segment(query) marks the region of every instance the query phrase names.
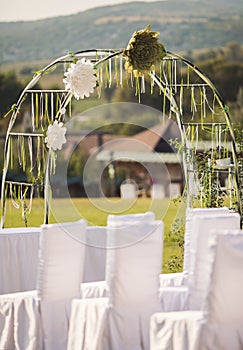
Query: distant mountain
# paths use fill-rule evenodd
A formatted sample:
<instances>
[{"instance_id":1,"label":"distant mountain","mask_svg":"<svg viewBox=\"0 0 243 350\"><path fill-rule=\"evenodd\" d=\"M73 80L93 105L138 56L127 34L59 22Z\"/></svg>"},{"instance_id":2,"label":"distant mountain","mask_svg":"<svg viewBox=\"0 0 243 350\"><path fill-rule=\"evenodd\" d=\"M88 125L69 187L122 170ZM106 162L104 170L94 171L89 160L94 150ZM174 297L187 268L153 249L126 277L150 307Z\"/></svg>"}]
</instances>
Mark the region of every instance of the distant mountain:
<instances>
[{"instance_id":1,"label":"distant mountain","mask_svg":"<svg viewBox=\"0 0 243 350\"><path fill-rule=\"evenodd\" d=\"M235 41L243 45L243 0L167 0L152 2L133 2L111 6L99 7L73 15L57 17L49 19L26 22L0 22L0 64L15 62L20 62L43 59L53 59L67 53L92 48L124 48L134 31L144 28L147 24L151 24L151 29L160 32L160 40L165 46L167 50L177 52L194 50L200 48L210 48L224 46L230 41Z\"/></svg>"}]
</instances>

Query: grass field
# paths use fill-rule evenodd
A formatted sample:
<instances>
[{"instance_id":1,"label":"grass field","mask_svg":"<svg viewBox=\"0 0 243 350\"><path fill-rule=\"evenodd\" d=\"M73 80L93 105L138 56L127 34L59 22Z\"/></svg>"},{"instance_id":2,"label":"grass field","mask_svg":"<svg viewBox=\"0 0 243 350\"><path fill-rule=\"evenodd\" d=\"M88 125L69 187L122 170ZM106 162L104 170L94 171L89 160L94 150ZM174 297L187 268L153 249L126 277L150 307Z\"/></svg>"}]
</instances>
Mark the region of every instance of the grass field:
<instances>
[{"instance_id":1,"label":"grass field","mask_svg":"<svg viewBox=\"0 0 243 350\"><path fill-rule=\"evenodd\" d=\"M185 205L174 201L169 198L158 200L154 200L150 198L140 198L133 200L122 200L119 198L72 198L68 199L52 199L51 210L49 221L50 223L74 221L83 218L87 221L89 225L106 225L107 218L109 214L113 214L122 215L128 213L140 213L148 211L152 211L156 214L156 219L163 220L165 228L164 235L163 272L169 272L167 265L168 258L173 255L180 255L181 251L177 244L172 241L168 235L176 219L184 218L185 209ZM31 212L26 214L28 226L38 226L43 223L44 211L44 203L42 198L33 200ZM9 199L6 206L6 214L5 227L17 227L24 226L24 222L21 215L21 210L14 207ZM30 204L27 202L27 206Z\"/></svg>"}]
</instances>

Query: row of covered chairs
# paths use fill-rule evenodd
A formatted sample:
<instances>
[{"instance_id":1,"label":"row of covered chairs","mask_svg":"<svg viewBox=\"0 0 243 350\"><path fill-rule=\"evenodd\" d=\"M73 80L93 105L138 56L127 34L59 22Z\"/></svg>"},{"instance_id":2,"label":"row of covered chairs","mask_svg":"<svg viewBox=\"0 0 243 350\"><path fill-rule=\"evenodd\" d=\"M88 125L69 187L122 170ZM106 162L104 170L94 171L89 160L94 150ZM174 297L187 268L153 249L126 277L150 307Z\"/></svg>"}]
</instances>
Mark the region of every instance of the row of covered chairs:
<instances>
[{"instance_id":1,"label":"row of covered chairs","mask_svg":"<svg viewBox=\"0 0 243 350\"><path fill-rule=\"evenodd\" d=\"M230 244L230 240L238 240L240 248L243 237L240 227L240 214L230 212L226 207L220 209L202 209L188 210L185 236L186 244L185 253L188 257L182 273L167 275L160 275L159 302L155 307L161 310L151 315L153 308L151 303L146 316L146 302L139 304L139 295L143 294L142 289L136 290L133 297L137 297L137 303L133 298L133 308L124 303L122 309L126 316L122 317L122 313L112 304L113 292L109 290L109 283L107 283L108 291L104 294L104 281L101 285L101 292L99 296L99 284L82 285L83 295L87 286L89 291L85 296L91 299L75 299L72 304L71 324L69 336L68 350L73 350L85 348L90 349L149 349L153 350L166 349L181 349L185 350L192 349L229 349L231 343L234 349L241 349L241 338L239 334L240 324L236 330L235 322L233 327L234 331L225 332L225 346L223 348L224 340L220 342L217 337L221 334L214 328L207 343L204 340L201 324L206 322L207 326L204 330L211 328L205 315L209 313L205 309L205 304L209 304L210 309L212 305L209 301L209 292L214 285L217 290L218 295L220 295L219 285L214 283L212 276L217 276L218 272L213 270L216 264L220 269L221 263L216 253L216 249L221 250L221 242L225 240ZM234 294L235 287L239 281L236 277L236 284L231 283L228 292L232 289ZM140 327L136 327L136 323L133 318L139 315ZM132 279L127 281L126 288L133 287ZM225 315L224 311L218 327L222 326ZM233 312L236 318L243 320L238 314ZM227 283L227 276L223 274L224 283ZM243 259L239 262L239 267L243 267ZM133 311L140 306L142 311ZM229 323L226 320L225 331ZM130 316L132 323L127 322ZM151 326L148 320L151 316ZM95 329L96 336L92 337ZM228 236L237 237L228 239ZM152 273L159 270L153 269ZM132 317L129 313L132 309ZM105 295L108 298L101 298ZM193 315L190 319L189 315Z\"/></svg>"},{"instance_id":2,"label":"row of covered chairs","mask_svg":"<svg viewBox=\"0 0 243 350\"><path fill-rule=\"evenodd\" d=\"M134 300L139 290L145 286L144 292L150 300L151 290L154 294L158 293L158 276L161 270L163 239L163 222L155 220L153 212L142 214L128 215L117 233L117 228L113 227L110 221L120 220L121 217L109 217L107 227L88 227L85 220L69 223L44 225L41 227L38 266L37 281L36 289L17 293L11 293L0 296L0 348L7 349L43 349L58 350L67 349L68 344L68 331L70 327L70 309L72 299L81 297L81 286L85 280L87 284L96 283L100 280L106 281L104 291L107 296L107 284L110 291L115 290L109 296L113 295L112 303L119 305L120 311L124 301L128 300L130 305L135 305L129 298L133 295ZM141 247L148 257L155 253L154 246L158 252L155 256L152 269L146 268L151 271L147 286L144 282L144 266L149 264L145 256L140 255ZM135 278L134 271L140 272L136 277L136 282L131 290L130 278ZM140 330L140 317L137 316L137 326ZM131 309L128 315L134 315ZM130 290L130 296L125 295ZM155 266L155 275L152 271ZM160 310L156 307L153 311ZM126 291L126 286L130 286Z\"/></svg>"},{"instance_id":3,"label":"row of covered chairs","mask_svg":"<svg viewBox=\"0 0 243 350\"><path fill-rule=\"evenodd\" d=\"M207 327L202 331L201 323L209 324L206 316L213 303L214 297L209 297L212 285L219 286L212 280L212 276L218 276L218 272L213 272L216 265L221 266L216 257L216 248L220 249L219 238L223 229L230 231L240 242L235 245L240 247L241 236L239 215L223 209L191 209L187 211L185 237L185 255L183 272L175 274L161 274L161 266L163 251L163 222L155 220L154 213L134 214L121 216L109 215L106 227L89 227L84 220L72 223L47 225L41 227L37 284L36 290L9 294L0 296L0 349L55 350L101 349L105 350L128 349L202 349L200 337ZM211 335L213 348L217 349L217 333L215 324ZM229 344L238 332L233 325L227 339ZM227 237L227 244L232 241ZM238 260L239 267L243 261Z\"/></svg>"}]
</instances>

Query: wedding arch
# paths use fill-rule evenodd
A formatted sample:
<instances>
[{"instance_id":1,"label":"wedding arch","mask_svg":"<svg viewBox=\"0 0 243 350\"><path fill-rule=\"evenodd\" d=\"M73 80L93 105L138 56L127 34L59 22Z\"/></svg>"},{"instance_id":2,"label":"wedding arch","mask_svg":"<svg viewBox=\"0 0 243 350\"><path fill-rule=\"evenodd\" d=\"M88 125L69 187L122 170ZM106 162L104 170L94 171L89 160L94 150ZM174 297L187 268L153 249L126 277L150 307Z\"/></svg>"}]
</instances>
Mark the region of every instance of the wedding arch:
<instances>
[{"instance_id":1,"label":"wedding arch","mask_svg":"<svg viewBox=\"0 0 243 350\"><path fill-rule=\"evenodd\" d=\"M104 88L121 88L126 84L130 84L140 103L140 97L145 91L145 85L149 84L150 93L155 94L156 85L161 96L161 114L177 121L182 140L175 145L182 154L185 183L185 190L188 206L209 207L227 205L242 214L242 208L239 183L236 142L228 108L210 79L191 62L177 54L167 51L158 39L159 33L150 31L150 25L145 28L134 33L126 49L90 49L68 54L58 58L36 73L24 89L16 103L12 106L4 148L4 162L2 178L1 199L2 205L1 226L4 226L6 211L6 198L10 197L14 207L19 208L26 224L26 213L31 210L32 200L35 196L44 196L44 223L48 223L51 195L50 181L56 156L56 150L61 149L65 139L65 124L67 117L72 115L71 103L73 98L80 99L88 98L95 90L98 98ZM38 82L47 75L58 71L63 84L63 89L50 89L38 88ZM25 175L26 180L11 177L11 170L17 165ZM22 130L18 121L23 110L27 116L26 128Z\"/></svg>"}]
</instances>

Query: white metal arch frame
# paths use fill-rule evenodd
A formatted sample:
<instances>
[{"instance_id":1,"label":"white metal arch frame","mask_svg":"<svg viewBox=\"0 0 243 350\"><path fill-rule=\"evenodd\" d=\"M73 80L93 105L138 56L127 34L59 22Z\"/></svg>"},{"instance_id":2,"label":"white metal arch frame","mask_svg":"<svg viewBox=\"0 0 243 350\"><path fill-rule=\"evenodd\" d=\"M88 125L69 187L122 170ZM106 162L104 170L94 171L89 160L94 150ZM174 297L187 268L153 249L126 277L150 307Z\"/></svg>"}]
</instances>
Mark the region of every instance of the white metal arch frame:
<instances>
[{"instance_id":1,"label":"white metal arch frame","mask_svg":"<svg viewBox=\"0 0 243 350\"><path fill-rule=\"evenodd\" d=\"M232 164L231 173L233 186L231 189L235 199L237 210L242 214L242 206L239 191L239 180L236 153L236 146L234 134L227 107L224 103L218 91L212 83L197 67L187 60L169 51L155 70L149 73L151 80L151 85L157 84L163 99L162 114L167 112L165 105L169 103L169 117L174 116L180 130L182 142L183 165L186 179L186 188L189 206L195 205L193 199L195 195L191 187L189 178L192 172L197 178L198 171L196 162L188 156L188 144L190 153L196 153L199 148L200 138L204 132L211 136L211 150L223 146L227 148L229 143ZM67 107L71 101L73 96L69 91L61 90L36 90L32 89L42 76L51 72L60 64L66 65L84 57L91 60L98 68L105 64L107 69L100 69L98 73L101 86L105 76L109 86L110 82L107 73L110 77L113 71L119 71L118 77L119 85L122 85L123 74L123 49L108 49L103 50L91 49L68 54L57 59L35 74L33 78L27 85L21 94L17 102L12 108L12 113L7 131L4 152L4 165L2 178L1 197L2 207L1 226L4 227L7 194L12 185L33 189L36 185L45 188L44 192L45 206L44 223L48 223L49 211L49 184L50 168L47 164L51 161L46 152L42 151L42 169L45 174L40 182L37 177L30 182L19 182L7 180L11 155L11 144L14 137L30 140L35 137L44 148L44 131L34 127L33 123L31 132L14 132L13 130L21 108L28 95L42 96L50 94L63 94L57 109L53 108L51 120L61 119L61 109ZM190 99L190 111L184 114L184 96L186 92ZM136 79L136 84L144 84L144 77L134 78L131 72L131 79ZM46 108L50 108L49 102L46 102ZM139 87L139 93L144 91ZM22 189L19 193L23 197ZM34 104L33 97L30 103ZM187 73L185 82L185 69ZM37 119L41 117L37 114ZM201 205L199 201L196 205Z\"/></svg>"}]
</instances>

